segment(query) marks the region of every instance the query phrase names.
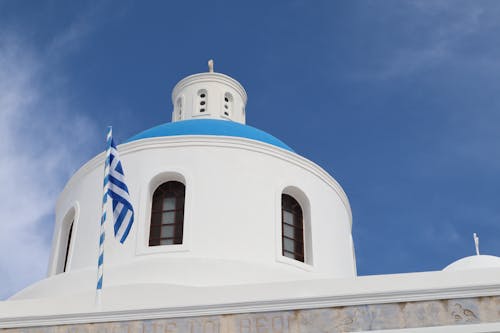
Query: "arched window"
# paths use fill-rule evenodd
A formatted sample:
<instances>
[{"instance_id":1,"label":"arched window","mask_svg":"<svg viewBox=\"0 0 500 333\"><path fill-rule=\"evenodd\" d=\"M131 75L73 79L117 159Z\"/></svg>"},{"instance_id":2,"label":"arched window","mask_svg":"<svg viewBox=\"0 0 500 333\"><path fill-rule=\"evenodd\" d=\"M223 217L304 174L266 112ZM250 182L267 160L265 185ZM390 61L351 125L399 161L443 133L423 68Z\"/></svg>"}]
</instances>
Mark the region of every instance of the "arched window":
<instances>
[{"instance_id":1,"label":"arched window","mask_svg":"<svg viewBox=\"0 0 500 333\"><path fill-rule=\"evenodd\" d=\"M165 245L182 244L183 240L184 207L185 197L185 185L177 181L169 181L159 186L155 191L153 195L151 217L150 233L149 242L149 246Z\"/></svg>"},{"instance_id":2,"label":"arched window","mask_svg":"<svg viewBox=\"0 0 500 333\"><path fill-rule=\"evenodd\" d=\"M68 261L69 253L71 242L72 234L73 230L74 220L72 220L70 225L68 234L67 239L67 241L65 255L63 270L63 272L66 272Z\"/></svg>"},{"instance_id":3,"label":"arched window","mask_svg":"<svg viewBox=\"0 0 500 333\"><path fill-rule=\"evenodd\" d=\"M299 203L291 196L286 194L282 194L282 255L303 262L304 262L304 233L303 212Z\"/></svg>"},{"instance_id":4,"label":"arched window","mask_svg":"<svg viewBox=\"0 0 500 333\"><path fill-rule=\"evenodd\" d=\"M59 225L57 248L55 249L54 258L50 270L50 274L60 274L68 271L72 265L72 251L74 247L76 233L76 229L78 224L79 206L77 202L75 202L73 207L70 208L65 215Z\"/></svg>"}]
</instances>

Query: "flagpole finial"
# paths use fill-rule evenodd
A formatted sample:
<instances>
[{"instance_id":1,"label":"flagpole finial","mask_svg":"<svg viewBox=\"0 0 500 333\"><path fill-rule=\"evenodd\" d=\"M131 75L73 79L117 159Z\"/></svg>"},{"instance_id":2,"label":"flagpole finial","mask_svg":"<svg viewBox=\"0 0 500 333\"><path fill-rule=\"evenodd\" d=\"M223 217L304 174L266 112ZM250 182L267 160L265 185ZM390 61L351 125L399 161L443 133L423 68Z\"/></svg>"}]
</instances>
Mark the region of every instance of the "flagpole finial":
<instances>
[{"instance_id":1,"label":"flagpole finial","mask_svg":"<svg viewBox=\"0 0 500 333\"><path fill-rule=\"evenodd\" d=\"M479 248L479 238L476 233L473 233L473 236L475 244L476 255L480 255Z\"/></svg>"},{"instance_id":2,"label":"flagpole finial","mask_svg":"<svg viewBox=\"0 0 500 333\"><path fill-rule=\"evenodd\" d=\"M210 73L214 72L214 63L213 59L210 59L208 62L208 68Z\"/></svg>"}]
</instances>

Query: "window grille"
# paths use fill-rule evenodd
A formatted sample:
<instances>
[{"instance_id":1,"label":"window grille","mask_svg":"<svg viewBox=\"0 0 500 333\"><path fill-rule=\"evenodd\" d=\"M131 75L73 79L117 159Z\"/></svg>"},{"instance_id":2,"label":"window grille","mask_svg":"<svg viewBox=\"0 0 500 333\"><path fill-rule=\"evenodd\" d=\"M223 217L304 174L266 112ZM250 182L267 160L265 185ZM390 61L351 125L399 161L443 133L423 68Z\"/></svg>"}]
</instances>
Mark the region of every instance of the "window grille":
<instances>
[{"instance_id":1,"label":"window grille","mask_svg":"<svg viewBox=\"0 0 500 333\"><path fill-rule=\"evenodd\" d=\"M183 240L184 207L185 197L185 185L177 181L169 181L159 186L155 191L153 195L151 217L149 246L182 244Z\"/></svg>"},{"instance_id":2,"label":"window grille","mask_svg":"<svg viewBox=\"0 0 500 333\"><path fill-rule=\"evenodd\" d=\"M304 238L303 213L300 204L291 196L286 194L282 194L282 255L303 262L304 262Z\"/></svg>"}]
</instances>

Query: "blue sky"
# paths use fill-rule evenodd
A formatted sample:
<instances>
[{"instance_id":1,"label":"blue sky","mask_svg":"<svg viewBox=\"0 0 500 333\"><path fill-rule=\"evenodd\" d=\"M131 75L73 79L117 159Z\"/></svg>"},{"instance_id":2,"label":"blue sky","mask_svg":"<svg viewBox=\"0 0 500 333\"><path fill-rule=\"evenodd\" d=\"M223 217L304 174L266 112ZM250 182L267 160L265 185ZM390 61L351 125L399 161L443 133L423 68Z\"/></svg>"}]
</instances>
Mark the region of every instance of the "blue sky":
<instances>
[{"instance_id":1,"label":"blue sky","mask_svg":"<svg viewBox=\"0 0 500 333\"><path fill-rule=\"evenodd\" d=\"M353 230L359 275L439 270L455 260L474 253L473 232L479 233L482 254L500 255L500 47L500 1L387 1L162 1L26 1L0 0L0 191L0 300L45 276L53 228L53 209L58 194L73 171L102 150L106 126L112 123L118 143L147 128L169 121L171 109L170 92L177 81L190 74L205 71L207 59L214 58L216 70L238 79L248 92L247 123L276 135L302 155L314 161L335 177L347 192L353 211Z\"/></svg>"}]
</instances>

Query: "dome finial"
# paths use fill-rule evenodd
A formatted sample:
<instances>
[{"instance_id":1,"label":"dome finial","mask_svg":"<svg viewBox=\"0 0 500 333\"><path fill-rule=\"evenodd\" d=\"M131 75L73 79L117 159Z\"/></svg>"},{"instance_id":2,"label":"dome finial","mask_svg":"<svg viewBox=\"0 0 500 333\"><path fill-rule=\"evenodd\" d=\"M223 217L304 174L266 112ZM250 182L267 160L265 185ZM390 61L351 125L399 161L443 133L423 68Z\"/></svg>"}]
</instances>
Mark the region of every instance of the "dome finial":
<instances>
[{"instance_id":1,"label":"dome finial","mask_svg":"<svg viewBox=\"0 0 500 333\"><path fill-rule=\"evenodd\" d=\"M214 72L214 63L213 59L210 59L208 62L208 68L210 73Z\"/></svg>"},{"instance_id":2,"label":"dome finial","mask_svg":"<svg viewBox=\"0 0 500 333\"><path fill-rule=\"evenodd\" d=\"M476 233L473 233L473 236L475 244L476 255L480 255L479 248L479 238Z\"/></svg>"}]
</instances>

